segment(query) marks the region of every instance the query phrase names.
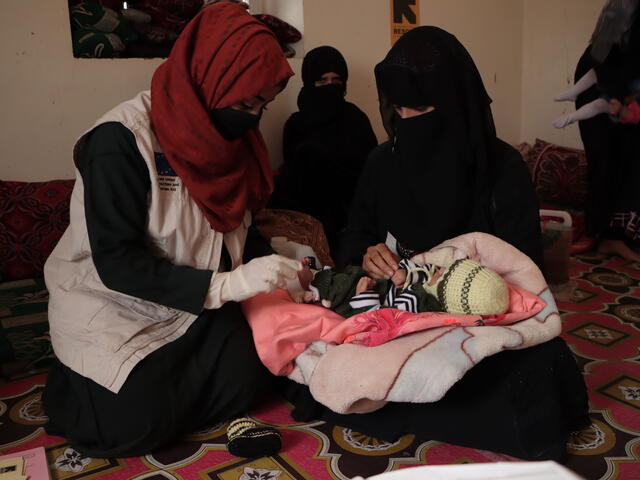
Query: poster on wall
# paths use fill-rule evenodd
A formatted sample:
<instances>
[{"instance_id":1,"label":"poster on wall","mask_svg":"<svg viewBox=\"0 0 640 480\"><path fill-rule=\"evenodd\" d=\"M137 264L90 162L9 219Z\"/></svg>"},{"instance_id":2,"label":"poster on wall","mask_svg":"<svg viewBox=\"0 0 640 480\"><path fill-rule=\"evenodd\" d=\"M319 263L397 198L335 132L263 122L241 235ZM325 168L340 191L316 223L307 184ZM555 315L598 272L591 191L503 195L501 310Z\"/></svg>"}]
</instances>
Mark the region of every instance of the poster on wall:
<instances>
[{"instance_id":1,"label":"poster on wall","mask_svg":"<svg viewBox=\"0 0 640 480\"><path fill-rule=\"evenodd\" d=\"M390 0L391 18L390 16L391 34L391 45L393 45L403 34L420 25L420 13L419 0Z\"/></svg>"}]
</instances>

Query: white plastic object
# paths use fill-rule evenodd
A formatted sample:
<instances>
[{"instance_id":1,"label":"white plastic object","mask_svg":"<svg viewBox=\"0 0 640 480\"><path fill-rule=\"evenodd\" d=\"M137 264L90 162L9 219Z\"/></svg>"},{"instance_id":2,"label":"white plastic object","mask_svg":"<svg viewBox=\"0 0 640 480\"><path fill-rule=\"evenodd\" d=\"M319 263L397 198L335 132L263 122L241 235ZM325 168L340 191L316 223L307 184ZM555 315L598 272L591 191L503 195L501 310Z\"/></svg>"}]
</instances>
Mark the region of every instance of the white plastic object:
<instances>
[{"instance_id":1,"label":"white plastic object","mask_svg":"<svg viewBox=\"0 0 640 480\"><path fill-rule=\"evenodd\" d=\"M541 218L542 216L562 219L564 221L562 223L552 222L544 222L546 228L558 229L559 230L572 229L572 219L569 212L561 210L540 209L539 213Z\"/></svg>"},{"instance_id":2,"label":"white plastic object","mask_svg":"<svg viewBox=\"0 0 640 480\"><path fill-rule=\"evenodd\" d=\"M278 254L292 259L301 260L306 257L315 257L318 268L323 268L317 256L313 249L308 245L304 245L290 240L286 237L282 236L275 236L271 238L270 245Z\"/></svg>"},{"instance_id":3,"label":"white plastic object","mask_svg":"<svg viewBox=\"0 0 640 480\"><path fill-rule=\"evenodd\" d=\"M558 292L564 289L569 283L570 278L569 271L569 261L572 238L572 220L570 215L567 211L541 209L539 215L555 219L559 219L563 222L551 221L541 221L542 238L544 249L544 262L543 273L548 285L552 292Z\"/></svg>"}]
</instances>

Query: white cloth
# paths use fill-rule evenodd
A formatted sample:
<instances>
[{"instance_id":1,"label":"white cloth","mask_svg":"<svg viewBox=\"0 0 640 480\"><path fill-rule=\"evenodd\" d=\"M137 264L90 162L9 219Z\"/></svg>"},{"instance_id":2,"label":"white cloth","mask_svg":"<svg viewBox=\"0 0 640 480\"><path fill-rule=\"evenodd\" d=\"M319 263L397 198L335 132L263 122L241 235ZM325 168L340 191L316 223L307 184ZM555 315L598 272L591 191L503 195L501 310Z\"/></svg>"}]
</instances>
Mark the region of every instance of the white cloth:
<instances>
[{"instance_id":1,"label":"white cloth","mask_svg":"<svg viewBox=\"0 0 640 480\"><path fill-rule=\"evenodd\" d=\"M458 465L428 465L382 473L368 478L368 480L583 480L579 476L553 461L545 461L541 462L504 462ZM355 477L351 480L365 480L361 477Z\"/></svg>"},{"instance_id":2,"label":"white cloth","mask_svg":"<svg viewBox=\"0 0 640 480\"><path fill-rule=\"evenodd\" d=\"M70 203L70 225L44 266L46 284L50 293L49 310L50 333L54 351L61 362L76 372L117 393L136 364L152 352L183 335L197 317L193 314L127 295L107 288L100 279L92 259L84 208L84 188L80 173L76 168L76 180ZM133 133L138 148L148 167L150 182L148 217L145 234L148 243L156 255L165 257L175 264L213 270L218 270L223 243L228 250L233 268L241 264L247 230L252 220L248 211L237 230L225 234L214 231L190 195L179 177L166 172L160 173L155 158L162 150L151 126L150 111L151 105L150 92L145 90L132 99L119 105L99 119L89 131L106 122L120 122ZM79 151L87 133L78 140L74 152Z\"/></svg>"}]
</instances>

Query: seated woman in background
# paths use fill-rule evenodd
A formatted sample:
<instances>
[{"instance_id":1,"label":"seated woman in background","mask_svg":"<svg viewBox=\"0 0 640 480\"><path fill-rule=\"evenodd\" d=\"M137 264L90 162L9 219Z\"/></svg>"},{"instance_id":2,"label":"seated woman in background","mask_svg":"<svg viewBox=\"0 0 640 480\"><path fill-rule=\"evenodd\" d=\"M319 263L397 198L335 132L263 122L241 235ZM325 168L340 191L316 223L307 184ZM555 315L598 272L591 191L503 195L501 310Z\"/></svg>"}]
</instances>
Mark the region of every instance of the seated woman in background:
<instances>
[{"instance_id":1,"label":"seated woman in background","mask_svg":"<svg viewBox=\"0 0 640 480\"><path fill-rule=\"evenodd\" d=\"M540 266L542 254L538 209L529 174L518 152L496 137L489 99L472 57L454 36L436 27L419 27L403 35L375 70L383 121L391 139L372 152L358 183L347 228L337 261L338 266L359 265L373 278L392 279L402 259L410 258L460 234L477 231L490 233L515 246ZM586 388L572 354L562 339L555 339L523 350L507 350L484 359L455 384L440 401L429 403L391 403L370 414L339 415L313 400L307 387L289 383L285 391L296 407L294 415L297 419L318 418L390 441L410 432L420 440L434 440L507 453L523 459L563 459L567 434L588 425Z\"/></svg>"},{"instance_id":2,"label":"seated woman in background","mask_svg":"<svg viewBox=\"0 0 640 480\"><path fill-rule=\"evenodd\" d=\"M312 215L322 222L332 253L335 254L339 232L346 226L347 212L359 174L368 154L378 143L367 116L355 105L345 100L348 76L347 64L339 51L329 45L312 49L304 58L302 69L303 86L298 97L299 112L293 113L285 124L283 136L283 152L284 162L281 173L276 179L276 187L270 206L300 211Z\"/></svg>"}]
</instances>

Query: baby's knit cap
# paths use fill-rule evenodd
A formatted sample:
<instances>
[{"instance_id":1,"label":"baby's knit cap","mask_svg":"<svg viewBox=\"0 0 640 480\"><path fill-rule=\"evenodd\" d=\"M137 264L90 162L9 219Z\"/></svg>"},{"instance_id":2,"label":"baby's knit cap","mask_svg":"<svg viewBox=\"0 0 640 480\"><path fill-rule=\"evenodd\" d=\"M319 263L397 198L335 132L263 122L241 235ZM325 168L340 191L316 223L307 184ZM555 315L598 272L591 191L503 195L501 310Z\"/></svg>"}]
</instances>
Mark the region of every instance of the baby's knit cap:
<instances>
[{"instance_id":1,"label":"baby's knit cap","mask_svg":"<svg viewBox=\"0 0 640 480\"><path fill-rule=\"evenodd\" d=\"M424 284L426 290L436 296L446 312L454 314L477 315L485 315L502 314L507 311L509 304L509 293L505 281L494 271L474 261L467 259L460 259L455 262L444 272L435 285L431 286Z\"/></svg>"}]
</instances>

